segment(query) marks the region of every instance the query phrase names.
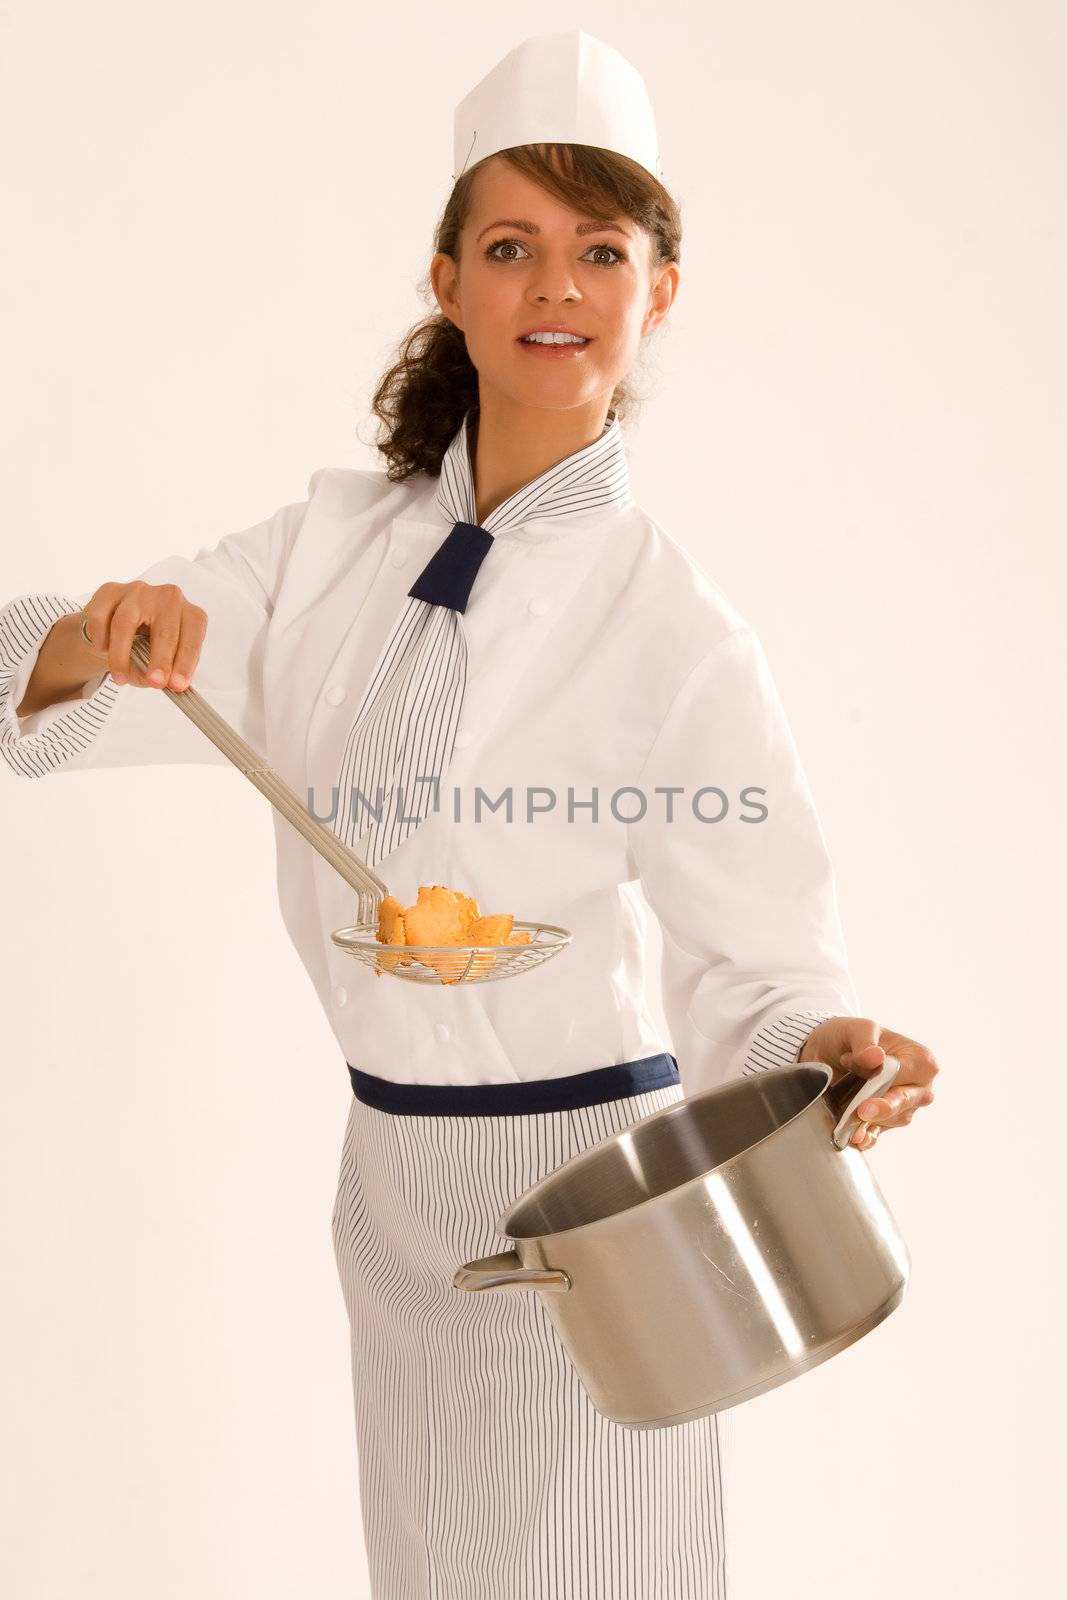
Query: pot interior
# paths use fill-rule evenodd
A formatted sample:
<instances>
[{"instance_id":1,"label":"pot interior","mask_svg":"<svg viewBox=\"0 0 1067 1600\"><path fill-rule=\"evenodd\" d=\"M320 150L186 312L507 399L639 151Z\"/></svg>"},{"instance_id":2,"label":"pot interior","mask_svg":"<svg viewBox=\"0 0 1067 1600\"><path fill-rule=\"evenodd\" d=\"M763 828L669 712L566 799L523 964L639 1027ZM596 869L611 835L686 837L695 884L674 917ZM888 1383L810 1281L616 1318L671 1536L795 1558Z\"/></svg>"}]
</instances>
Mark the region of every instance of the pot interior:
<instances>
[{"instance_id":1,"label":"pot interior","mask_svg":"<svg viewBox=\"0 0 1067 1600\"><path fill-rule=\"evenodd\" d=\"M638 1122L573 1157L527 1191L500 1225L502 1232L515 1239L539 1237L596 1222L628 1210L706 1174L748 1150L801 1113L823 1093L830 1080L829 1068L806 1064L733 1082L681 1101Z\"/></svg>"}]
</instances>

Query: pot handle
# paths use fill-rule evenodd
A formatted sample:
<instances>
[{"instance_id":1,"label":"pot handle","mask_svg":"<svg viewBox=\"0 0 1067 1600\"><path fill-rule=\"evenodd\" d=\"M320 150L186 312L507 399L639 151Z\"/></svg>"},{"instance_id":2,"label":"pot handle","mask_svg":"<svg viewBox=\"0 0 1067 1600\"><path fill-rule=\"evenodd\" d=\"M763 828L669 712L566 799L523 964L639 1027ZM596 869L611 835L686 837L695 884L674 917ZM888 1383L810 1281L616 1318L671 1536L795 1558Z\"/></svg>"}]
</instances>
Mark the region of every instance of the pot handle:
<instances>
[{"instance_id":1,"label":"pot handle","mask_svg":"<svg viewBox=\"0 0 1067 1600\"><path fill-rule=\"evenodd\" d=\"M454 1288L475 1291L501 1288L540 1289L548 1292L563 1293L571 1289L572 1281L568 1273L562 1269L525 1267L514 1249L468 1262L456 1271L452 1280Z\"/></svg>"},{"instance_id":2,"label":"pot handle","mask_svg":"<svg viewBox=\"0 0 1067 1600\"><path fill-rule=\"evenodd\" d=\"M832 1134L833 1143L837 1149L842 1150L848 1147L852 1135L861 1120L857 1114L857 1107L868 1099L875 1098L895 1081L900 1068L899 1060L887 1054L882 1067L870 1077L850 1072L823 1092L832 1114L838 1118Z\"/></svg>"}]
</instances>

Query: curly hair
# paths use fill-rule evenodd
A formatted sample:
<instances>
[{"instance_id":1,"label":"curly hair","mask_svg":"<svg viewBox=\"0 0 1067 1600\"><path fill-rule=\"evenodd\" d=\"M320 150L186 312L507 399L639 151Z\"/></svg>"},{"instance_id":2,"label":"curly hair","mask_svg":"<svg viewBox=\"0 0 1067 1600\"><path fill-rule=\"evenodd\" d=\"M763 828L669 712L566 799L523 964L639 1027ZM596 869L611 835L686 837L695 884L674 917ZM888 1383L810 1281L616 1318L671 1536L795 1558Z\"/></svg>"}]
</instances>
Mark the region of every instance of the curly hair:
<instances>
[{"instance_id":1,"label":"curly hair","mask_svg":"<svg viewBox=\"0 0 1067 1600\"><path fill-rule=\"evenodd\" d=\"M445 454L466 413L479 404L478 373L469 356L463 331L438 309L411 328L398 345L397 359L380 379L371 404L380 426L375 446L388 462L387 477L399 483L419 471L438 476ZM494 154L558 199L587 215L605 220L623 214L642 227L650 237L653 267L680 260L681 222L679 206L663 186L639 163L601 147L577 144L536 144L511 147ZM474 179L484 162L472 166L457 179L435 230L434 250L458 259L461 234L471 208ZM634 414L638 401L625 379L614 389L611 406L622 425ZM429 270L417 287L426 304L435 304Z\"/></svg>"}]
</instances>

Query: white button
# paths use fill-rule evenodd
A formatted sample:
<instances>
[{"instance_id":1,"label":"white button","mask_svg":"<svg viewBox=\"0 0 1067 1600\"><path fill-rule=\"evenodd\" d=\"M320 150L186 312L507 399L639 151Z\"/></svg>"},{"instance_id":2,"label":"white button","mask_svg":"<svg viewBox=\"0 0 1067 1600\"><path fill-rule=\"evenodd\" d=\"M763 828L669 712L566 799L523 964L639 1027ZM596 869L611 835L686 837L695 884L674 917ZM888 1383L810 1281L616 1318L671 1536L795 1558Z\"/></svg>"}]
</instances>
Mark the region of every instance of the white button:
<instances>
[{"instance_id":1,"label":"white button","mask_svg":"<svg viewBox=\"0 0 1067 1600\"><path fill-rule=\"evenodd\" d=\"M449 1025L444 1022L440 1021L435 1023L433 1029L435 1037L438 1041L443 1043L448 1041L451 1036L451 1031Z\"/></svg>"},{"instance_id":2,"label":"white button","mask_svg":"<svg viewBox=\"0 0 1067 1600\"><path fill-rule=\"evenodd\" d=\"M335 706L341 703L346 696L347 691L345 686L340 684L336 684L329 687L325 694L325 699L328 704Z\"/></svg>"},{"instance_id":3,"label":"white button","mask_svg":"<svg viewBox=\"0 0 1067 1600\"><path fill-rule=\"evenodd\" d=\"M551 601L547 598L541 597L530 600L528 608L530 613L538 616L543 615L550 609Z\"/></svg>"},{"instance_id":4,"label":"white button","mask_svg":"<svg viewBox=\"0 0 1067 1600\"><path fill-rule=\"evenodd\" d=\"M407 552L400 548L394 548L390 554L390 559L393 565L398 568L404 565L407 559Z\"/></svg>"},{"instance_id":5,"label":"white button","mask_svg":"<svg viewBox=\"0 0 1067 1600\"><path fill-rule=\"evenodd\" d=\"M454 741L454 748L464 748L469 745L473 737L472 733L468 731L461 731L456 734Z\"/></svg>"},{"instance_id":6,"label":"white button","mask_svg":"<svg viewBox=\"0 0 1067 1600\"><path fill-rule=\"evenodd\" d=\"M332 991L332 995L335 1005L342 1008L347 1002L347 990L341 986L335 986Z\"/></svg>"}]
</instances>

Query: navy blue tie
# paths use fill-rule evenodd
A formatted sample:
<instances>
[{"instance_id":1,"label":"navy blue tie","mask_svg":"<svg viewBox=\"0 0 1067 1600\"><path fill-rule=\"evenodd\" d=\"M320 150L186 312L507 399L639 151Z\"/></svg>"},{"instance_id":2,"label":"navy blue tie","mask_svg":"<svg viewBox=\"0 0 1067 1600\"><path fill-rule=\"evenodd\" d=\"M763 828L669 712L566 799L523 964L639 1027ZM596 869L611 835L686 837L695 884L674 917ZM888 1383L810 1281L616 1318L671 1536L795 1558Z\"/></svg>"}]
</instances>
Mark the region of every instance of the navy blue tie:
<instances>
[{"instance_id":1,"label":"navy blue tie","mask_svg":"<svg viewBox=\"0 0 1067 1600\"><path fill-rule=\"evenodd\" d=\"M482 562L494 542L494 536L476 523L458 521L407 593L411 597L464 614L472 587Z\"/></svg>"}]
</instances>

